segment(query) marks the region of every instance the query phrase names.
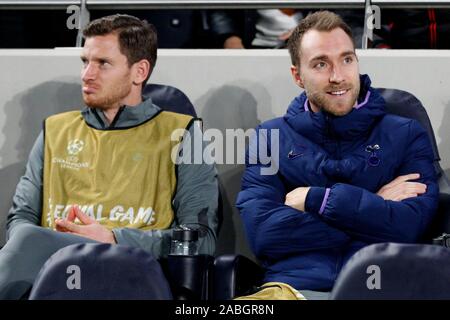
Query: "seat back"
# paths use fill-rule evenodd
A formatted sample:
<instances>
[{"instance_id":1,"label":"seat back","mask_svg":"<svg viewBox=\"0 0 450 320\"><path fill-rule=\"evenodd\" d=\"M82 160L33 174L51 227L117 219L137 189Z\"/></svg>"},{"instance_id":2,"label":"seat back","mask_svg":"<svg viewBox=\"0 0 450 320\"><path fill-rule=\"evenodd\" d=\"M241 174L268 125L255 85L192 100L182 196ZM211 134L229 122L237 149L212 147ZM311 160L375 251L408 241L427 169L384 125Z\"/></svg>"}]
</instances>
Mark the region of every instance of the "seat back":
<instances>
[{"instance_id":1,"label":"seat back","mask_svg":"<svg viewBox=\"0 0 450 320\"><path fill-rule=\"evenodd\" d=\"M432 239L442 234L443 232L450 233L450 183L439 163L440 157L433 129L426 110L419 99L412 94L406 91L395 89L379 88L377 89L386 102L386 111L392 114L417 120L427 132L429 137L433 152L434 158L434 165L438 180L440 191L440 199L437 214L423 238L423 241L430 243Z\"/></svg>"},{"instance_id":2,"label":"seat back","mask_svg":"<svg viewBox=\"0 0 450 320\"><path fill-rule=\"evenodd\" d=\"M445 193L450 195L450 183L439 163L441 159L439 153L433 129L426 110L419 99L412 94L404 90L383 88L377 88L378 91L386 102L386 111L389 113L408 118L417 120L428 133L434 156L434 163L437 175L438 175L440 189L441 193Z\"/></svg>"},{"instance_id":3,"label":"seat back","mask_svg":"<svg viewBox=\"0 0 450 320\"><path fill-rule=\"evenodd\" d=\"M198 117L197 116L195 109L193 105L187 96L180 90L174 87L166 85L156 84L147 84L143 90L143 97L150 97L155 105L159 106L162 110L167 111L190 115L194 117Z\"/></svg>"},{"instance_id":4,"label":"seat back","mask_svg":"<svg viewBox=\"0 0 450 320\"><path fill-rule=\"evenodd\" d=\"M151 254L141 249L127 246L106 244L86 243L70 245L59 250L50 257L41 269L34 283L30 296L30 300L61 300L82 299L86 300L111 299L168 300L173 299L169 284L164 275L159 263L155 260Z\"/></svg>"},{"instance_id":5,"label":"seat back","mask_svg":"<svg viewBox=\"0 0 450 320\"><path fill-rule=\"evenodd\" d=\"M385 300L396 299L450 299L450 270L446 267L450 262L450 249L439 246L412 244L380 243L365 247L357 252L348 262L341 271L332 291L331 299L343 300L358 299L381 299Z\"/></svg>"}]
</instances>

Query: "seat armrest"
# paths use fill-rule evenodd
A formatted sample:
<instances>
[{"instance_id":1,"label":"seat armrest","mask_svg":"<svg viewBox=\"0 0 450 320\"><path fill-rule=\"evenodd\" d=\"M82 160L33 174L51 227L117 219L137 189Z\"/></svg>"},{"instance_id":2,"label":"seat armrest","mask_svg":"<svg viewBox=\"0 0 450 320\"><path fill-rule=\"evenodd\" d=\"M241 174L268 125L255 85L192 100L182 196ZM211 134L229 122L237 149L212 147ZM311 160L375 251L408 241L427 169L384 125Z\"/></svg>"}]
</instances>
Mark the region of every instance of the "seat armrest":
<instances>
[{"instance_id":1,"label":"seat armrest","mask_svg":"<svg viewBox=\"0 0 450 320\"><path fill-rule=\"evenodd\" d=\"M170 255L166 258L160 260L164 272L172 290L172 294L175 300L191 300L195 301L204 300L210 300L212 281L211 282L214 259L213 256L201 254L203 255L184 256L182 255Z\"/></svg>"},{"instance_id":2,"label":"seat armrest","mask_svg":"<svg viewBox=\"0 0 450 320\"><path fill-rule=\"evenodd\" d=\"M445 193L439 193L439 201L438 208L436 214L424 237L424 243L436 243L435 240L444 233L450 234L450 195Z\"/></svg>"},{"instance_id":3,"label":"seat armrest","mask_svg":"<svg viewBox=\"0 0 450 320\"><path fill-rule=\"evenodd\" d=\"M240 255L227 254L216 257L214 264L214 287L213 300L228 300L244 294L248 291L256 286L260 285L263 278L264 272L261 266L244 256Z\"/></svg>"}]
</instances>

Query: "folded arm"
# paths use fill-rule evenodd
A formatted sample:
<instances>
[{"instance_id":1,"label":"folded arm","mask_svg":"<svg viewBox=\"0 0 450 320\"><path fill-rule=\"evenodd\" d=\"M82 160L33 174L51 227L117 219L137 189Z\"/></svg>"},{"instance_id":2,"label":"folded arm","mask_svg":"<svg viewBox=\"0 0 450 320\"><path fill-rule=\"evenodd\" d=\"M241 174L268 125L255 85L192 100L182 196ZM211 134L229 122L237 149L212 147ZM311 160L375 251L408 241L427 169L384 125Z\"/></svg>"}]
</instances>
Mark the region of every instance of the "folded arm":
<instances>
[{"instance_id":1,"label":"folded arm","mask_svg":"<svg viewBox=\"0 0 450 320\"><path fill-rule=\"evenodd\" d=\"M400 176L417 173L421 176L415 181L427 187L420 191L420 185L405 185L404 189L391 192L381 189L377 194L356 186L342 183L335 184L330 189L313 187L309 190L305 203L306 210L319 215L322 220L364 241L371 242L417 242L430 223L437 209L439 191L433 161L433 155L427 133L415 122L411 122L410 133L411 140L407 143L406 157L396 174Z\"/></svg>"}]
</instances>

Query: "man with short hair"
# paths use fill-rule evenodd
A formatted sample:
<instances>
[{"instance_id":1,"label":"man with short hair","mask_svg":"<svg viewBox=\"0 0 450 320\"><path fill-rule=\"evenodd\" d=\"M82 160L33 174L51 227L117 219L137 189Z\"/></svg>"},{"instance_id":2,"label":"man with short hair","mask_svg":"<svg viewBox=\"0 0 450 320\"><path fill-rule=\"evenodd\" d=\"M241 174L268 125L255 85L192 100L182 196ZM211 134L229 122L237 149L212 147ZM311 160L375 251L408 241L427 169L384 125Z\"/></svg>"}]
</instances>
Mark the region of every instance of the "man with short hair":
<instances>
[{"instance_id":1,"label":"man with short hair","mask_svg":"<svg viewBox=\"0 0 450 320\"><path fill-rule=\"evenodd\" d=\"M438 201L438 185L433 163L433 154L427 132L415 121L386 113L384 100L372 86L368 75L360 75L350 28L334 13L322 11L310 15L301 21L290 37L288 46L292 62L291 72L294 82L305 91L292 101L285 116L268 121L259 126L258 130L268 130L267 147L279 151L279 169L276 175L262 175L260 169L265 166L258 159L255 151L258 141L253 141L249 150L249 161L242 182L242 188L237 201L251 247L265 269L265 281L285 283L304 293L305 297L326 298L343 266L355 252L367 245L380 242L396 242L413 243L418 241L434 216ZM271 130L279 130L279 140L272 139ZM279 144L277 149L270 147Z\"/></svg>"},{"instance_id":2,"label":"man with short hair","mask_svg":"<svg viewBox=\"0 0 450 320\"><path fill-rule=\"evenodd\" d=\"M183 142L171 140L174 130L187 129L193 134L200 129L191 116L163 111L148 98L142 98L142 89L155 66L157 55L157 35L152 25L129 15L113 15L92 21L83 32L86 40L81 55L83 65L81 74L83 99L87 107L82 111L67 112L49 117L31 152L25 174L19 182L7 220L9 241L0 252L0 299L15 299L23 297L30 288L38 272L46 260L59 249L71 244L90 242L118 244L141 248L149 252L157 259L168 254L172 228L181 224L196 228L200 230L199 253L214 254L217 226L218 183L214 166L203 163L194 165L182 163L178 167L172 159L172 151Z\"/></svg>"}]
</instances>

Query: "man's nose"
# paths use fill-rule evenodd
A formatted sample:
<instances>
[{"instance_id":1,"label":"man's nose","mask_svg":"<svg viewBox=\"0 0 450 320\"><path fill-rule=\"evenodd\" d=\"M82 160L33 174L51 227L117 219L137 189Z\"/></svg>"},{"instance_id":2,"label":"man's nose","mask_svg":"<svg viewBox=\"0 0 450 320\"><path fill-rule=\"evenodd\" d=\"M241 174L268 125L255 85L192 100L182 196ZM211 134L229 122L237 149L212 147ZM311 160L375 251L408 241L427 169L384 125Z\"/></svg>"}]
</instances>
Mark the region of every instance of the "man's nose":
<instances>
[{"instance_id":1,"label":"man's nose","mask_svg":"<svg viewBox=\"0 0 450 320\"><path fill-rule=\"evenodd\" d=\"M331 72L330 77L330 82L335 83L340 83L344 81L344 78L341 70L339 66L334 66Z\"/></svg>"},{"instance_id":2,"label":"man's nose","mask_svg":"<svg viewBox=\"0 0 450 320\"><path fill-rule=\"evenodd\" d=\"M89 63L83 68L82 73L82 81L86 82L86 81L90 80L94 80L97 74L97 72L96 67L91 63Z\"/></svg>"}]
</instances>

